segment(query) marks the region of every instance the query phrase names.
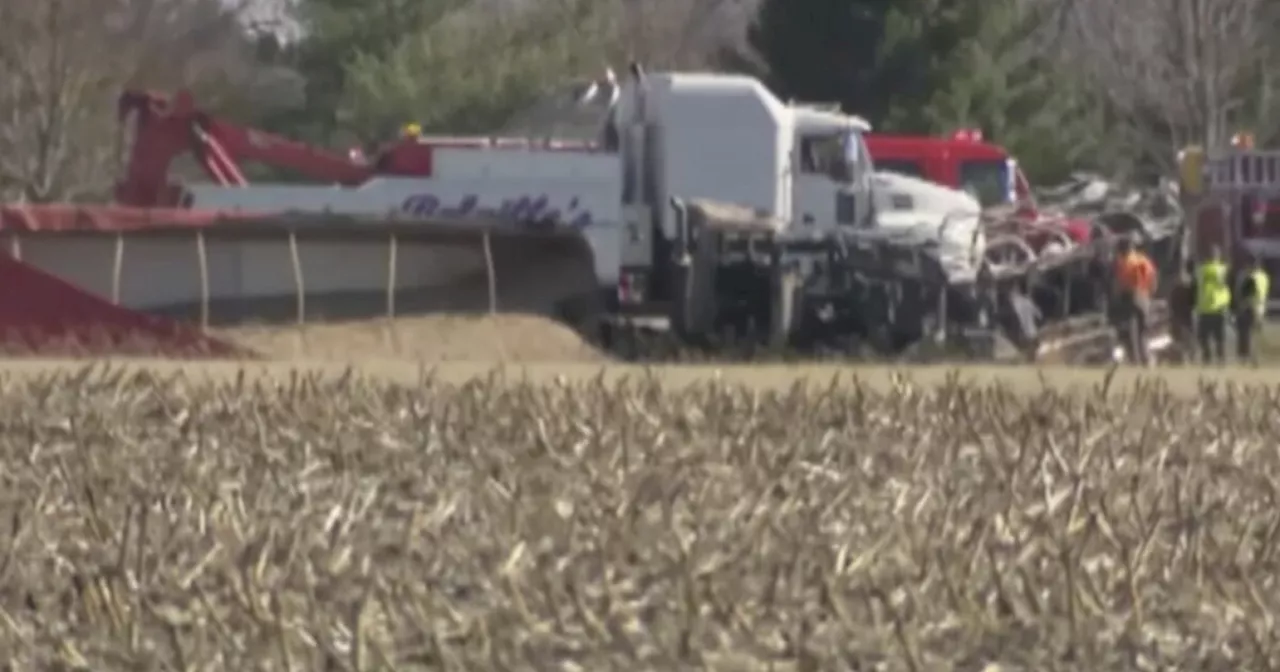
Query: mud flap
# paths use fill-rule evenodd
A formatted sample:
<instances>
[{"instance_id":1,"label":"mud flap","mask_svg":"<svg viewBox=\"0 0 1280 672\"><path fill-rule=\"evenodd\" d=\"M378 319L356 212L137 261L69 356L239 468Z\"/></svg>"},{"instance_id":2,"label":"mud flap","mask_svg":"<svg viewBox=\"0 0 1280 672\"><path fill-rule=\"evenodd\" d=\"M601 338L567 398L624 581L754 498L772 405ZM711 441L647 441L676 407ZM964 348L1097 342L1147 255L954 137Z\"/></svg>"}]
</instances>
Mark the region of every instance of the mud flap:
<instances>
[{"instance_id":1,"label":"mud flap","mask_svg":"<svg viewBox=\"0 0 1280 672\"><path fill-rule=\"evenodd\" d=\"M782 349L792 344L797 333L799 321L802 314L802 284L800 274L792 269L788 269L781 266L775 266L771 275L771 298L769 346L774 349Z\"/></svg>"},{"instance_id":2,"label":"mud flap","mask_svg":"<svg viewBox=\"0 0 1280 672\"><path fill-rule=\"evenodd\" d=\"M720 234L712 230L703 229L692 253L683 265L677 285L678 289L673 304L672 326L678 337L684 340L696 340L706 338L713 329L717 318L716 293L716 276L719 265Z\"/></svg>"}]
</instances>

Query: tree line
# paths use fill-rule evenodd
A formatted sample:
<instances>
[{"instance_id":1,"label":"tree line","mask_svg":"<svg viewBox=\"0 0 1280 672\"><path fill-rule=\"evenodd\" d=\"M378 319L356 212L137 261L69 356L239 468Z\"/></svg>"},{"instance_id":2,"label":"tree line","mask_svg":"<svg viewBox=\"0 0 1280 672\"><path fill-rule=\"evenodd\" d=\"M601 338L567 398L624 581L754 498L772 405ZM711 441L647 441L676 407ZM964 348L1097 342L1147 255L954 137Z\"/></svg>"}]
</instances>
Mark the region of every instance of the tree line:
<instances>
[{"instance_id":1,"label":"tree line","mask_svg":"<svg viewBox=\"0 0 1280 672\"><path fill-rule=\"evenodd\" d=\"M887 131L939 134L972 127L1014 152L1034 181L1052 182L1077 169L1139 179L1170 171L1178 147L1193 143L1219 147L1237 130L1252 131L1260 144L1278 140L1276 47L1265 37L1279 22L1280 0L641 0L298 0L278 5L266 0L72 0L0 1L0 198L32 202L104 198L118 169L120 141L115 130L114 97L122 88L191 89L213 111L289 136L329 145L378 144L408 120L431 132L466 133L493 131L553 86L638 59L652 69L722 70L757 75L783 98L836 104Z\"/></svg>"}]
</instances>

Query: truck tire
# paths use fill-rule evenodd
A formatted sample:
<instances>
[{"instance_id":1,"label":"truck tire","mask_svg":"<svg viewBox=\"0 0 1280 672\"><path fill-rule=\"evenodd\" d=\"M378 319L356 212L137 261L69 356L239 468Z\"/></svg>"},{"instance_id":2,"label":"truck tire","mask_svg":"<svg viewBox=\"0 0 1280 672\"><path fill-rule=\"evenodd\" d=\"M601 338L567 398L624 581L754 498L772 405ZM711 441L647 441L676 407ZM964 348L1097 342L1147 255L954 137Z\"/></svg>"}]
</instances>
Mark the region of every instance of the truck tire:
<instances>
[{"instance_id":1,"label":"truck tire","mask_svg":"<svg viewBox=\"0 0 1280 672\"><path fill-rule=\"evenodd\" d=\"M784 349L793 343L797 332L801 308L801 280L799 274L793 270L775 269L772 274L769 343L770 349Z\"/></svg>"}]
</instances>

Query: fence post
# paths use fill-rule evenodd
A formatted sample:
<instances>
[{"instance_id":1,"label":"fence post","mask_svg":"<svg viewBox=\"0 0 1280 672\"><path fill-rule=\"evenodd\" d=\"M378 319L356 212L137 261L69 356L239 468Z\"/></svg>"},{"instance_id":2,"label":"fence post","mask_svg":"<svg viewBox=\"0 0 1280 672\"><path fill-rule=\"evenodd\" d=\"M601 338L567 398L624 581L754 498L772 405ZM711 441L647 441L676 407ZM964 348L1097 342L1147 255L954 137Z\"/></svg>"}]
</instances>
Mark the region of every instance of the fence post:
<instances>
[{"instance_id":1,"label":"fence post","mask_svg":"<svg viewBox=\"0 0 1280 672\"><path fill-rule=\"evenodd\" d=\"M483 244L487 275L488 287L489 311L491 315L496 314L497 308L496 271L492 252L490 232L486 230L483 235Z\"/></svg>"},{"instance_id":2,"label":"fence post","mask_svg":"<svg viewBox=\"0 0 1280 672\"><path fill-rule=\"evenodd\" d=\"M304 278L296 232L295 228L289 230L289 246L296 292L296 322L301 327L305 322L305 293Z\"/></svg>"},{"instance_id":3,"label":"fence post","mask_svg":"<svg viewBox=\"0 0 1280 672\"><path fill-rule=\"evenodd\" d=\"M203 229L198 229L196 233L196 241L200 282L201 301L200 310L200 321L202 330L208 330L210 318L210 291L206 242Z\"/></svg>"},{"instance_id":4,"label":"fence post","mask_svg":"<svg viewBox=\"0 0 1280 672\"><path fill-rule=\"evenodd\" d=\"M113 265L112 286L112 302L119 305L121 301L122 268L124 255L124 238L120 231L115 234L115 245Z\"/></svg>"}]
</instances>

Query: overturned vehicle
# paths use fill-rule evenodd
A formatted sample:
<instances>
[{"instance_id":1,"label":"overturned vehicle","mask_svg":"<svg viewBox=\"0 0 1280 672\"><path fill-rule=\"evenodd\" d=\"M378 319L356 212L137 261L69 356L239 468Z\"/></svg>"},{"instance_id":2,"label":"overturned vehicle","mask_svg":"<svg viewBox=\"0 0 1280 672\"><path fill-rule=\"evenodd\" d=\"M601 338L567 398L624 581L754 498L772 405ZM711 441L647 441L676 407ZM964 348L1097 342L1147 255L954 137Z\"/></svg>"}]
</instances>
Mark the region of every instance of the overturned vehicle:
<instances>
[{"instance_id":1,"label":"overturned vehicle","mask_svg":"<svg viewBox=\"0 0 1280 672\"><path fill-rule=\"evenodd\" d=\"M1063 359L1077 362L1110 357L1115 341L1107 318L1112 288L1109 271L1118 238L1131 238L1155 261L1162 274L1161 286L1169 286L1182 261L1182 217L1175 194L1169 191L1116 195L1114 189L1090 177L1047 193L1035 209L981 210L969 195L898 174L876 173L872 179L873 219L869 226L849 229L815 240L797 236L795 226L731 205L703 200L672 203L682 220L672 273L677 280L672 325L683 341L715 348L726 342L745 342L800 351L883 358ZM1165 317L1158 303L1157 321Z\"/></svg>"}]
</instances>

